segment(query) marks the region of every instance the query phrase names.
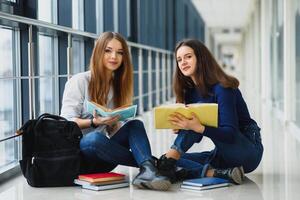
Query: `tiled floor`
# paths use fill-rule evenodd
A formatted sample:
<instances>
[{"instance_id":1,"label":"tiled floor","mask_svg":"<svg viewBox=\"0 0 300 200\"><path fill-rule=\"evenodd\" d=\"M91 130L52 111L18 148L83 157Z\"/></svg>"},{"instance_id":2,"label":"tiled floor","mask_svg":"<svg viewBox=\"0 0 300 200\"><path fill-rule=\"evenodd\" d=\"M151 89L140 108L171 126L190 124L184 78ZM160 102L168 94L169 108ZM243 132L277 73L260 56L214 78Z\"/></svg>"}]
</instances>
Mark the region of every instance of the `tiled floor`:
<instances>
[{"instance_id":1,"label":"tiled floor","mask_svg":"<svg viewBox=\"0 0 300 200\"><path fill-rule=\"evenodd\" d=\"M79 199L86 200L107 199L121 200L131 199L158 200L156 199L173 200L178 199L191 200L234 199L238 200L243 199L255 200L270 199L300 199L300 142L294 138L293 134L286 132L281 123L271 117L274 114L264 113L265 116L261 116L262 137L265 149L262 163L257 170L250 174L247 174L247 178L243 185L229 187L197 192L188 192L179 190L179 184L173 185L170 191L165 192L144 190L140 190L133 187L99 192L83 190L78 187L50 188L33 188L28 185L23 177L19 176L1 185L0 186L0 200L46 200L51 199L60 200L70 200ZM143 117L151 143L154 155L159 156L167 150L175 136L166 131L154 131L153 126L152 113L146 113ZM195 151L205 149L210 149L214 146L207 138L202 144L194 147L191 151ZM131 179L138 171L137 169L124 167L120 166L116 171L122 172L128 174Z\"/></svg>"}]
</instances>

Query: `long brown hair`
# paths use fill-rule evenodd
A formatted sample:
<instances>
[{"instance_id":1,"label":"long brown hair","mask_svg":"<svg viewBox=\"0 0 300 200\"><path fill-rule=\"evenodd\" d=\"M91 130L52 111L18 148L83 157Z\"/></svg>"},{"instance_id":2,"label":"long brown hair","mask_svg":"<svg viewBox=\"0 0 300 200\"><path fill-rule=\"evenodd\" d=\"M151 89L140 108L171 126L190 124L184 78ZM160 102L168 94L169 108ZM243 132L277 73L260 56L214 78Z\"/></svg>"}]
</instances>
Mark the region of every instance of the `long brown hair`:
<instances>
[{"instance_id":1,"label":"long brown hair","mask_svg":"<svg viewBox=\"0 0 300 200\"><path fill-rule=\"evenodd\" d=\"M232 88L234 89L239 87L239 81L235 77L228 75L224 72L206 46L198 40L194 39L187 39L182 41L181 41L176 45L175 52L175 57L177 57L177 52L180 47L185 46L192 48L196 57L196 69L195 74L196 72L195 80L196 78L196 83L189 77L184 76L180 69L176 60L176 70L175 70L173 86L176 97L176 101L180 103L185 103L185 95L186 89L195 86L205 98L210 95L210 91L213 85L220 83L223 87L228 88Z\"/></svg>"},{"instance_id":2,"label":"long brown hair","mask_svg":"<svg viewBox=\"0 0 300 200\"><path fill-rule=\"evenodd\" d=\"M109 41L113 39L117 40L122 44L123 52L122 61L121 65L118 69L113 72L112 82L113 92L113 98L114 106L117 107L132 103L133 93L133 68L129 52L128 46L124 38L120 34L113 32L103 32L100 36L96 42L92 54L90 61L91 78L90 80L88 89L91 100L101 105L106 106L109 91L110 87L110 84L107 84L107 79L105 76L105 68L103 65L103 60L105 49Z\"/></svg>"}]
</instances>

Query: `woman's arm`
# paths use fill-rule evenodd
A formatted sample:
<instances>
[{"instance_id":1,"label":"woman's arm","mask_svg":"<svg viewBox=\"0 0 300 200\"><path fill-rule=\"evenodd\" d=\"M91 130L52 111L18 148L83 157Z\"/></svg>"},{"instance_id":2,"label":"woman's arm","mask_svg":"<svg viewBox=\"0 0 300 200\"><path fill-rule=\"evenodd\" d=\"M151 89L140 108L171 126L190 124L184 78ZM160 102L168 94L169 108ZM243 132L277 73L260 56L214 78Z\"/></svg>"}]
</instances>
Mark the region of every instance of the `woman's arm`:
<instances>
[{"instance_id":1,"label":"woman's arm","mask_svg":"<svg viewBox=\"0 0 300 200\"><path fill-rule=\"evenodd\" d=\"M76 122L80 129L90 128L91 126L91 119L84 119L78 118L74 118L74 122Z\"/></svg>"},{"instance_id":2,"label":"woman's arm","mask_svg":"<svg viewBox=\"0 0 300 200\"><path fill-rule=\"evenodd\" d=\"M62 100L61 116L71 121L75 121L76 118L81 118L83 108L83 104L85 99L85 88L87 83L86 82L82 74L74 75L71 79L66 82Z\"/></svg>"},{"instance_id":3,"label":"woman's arm","mask_svg":"<svg viewBox=\"0 0 300 200\"><path fill-rule=\"evenodd\" d=\"M221 142L227 143L231 143L233 141L233 137L238 131L238 118L236 108L236 100L234 90L224 88L220 86L217 86L215 93L216 94L219 112L218 128L211 127L202 125L199 120L195 114L192 115L192 118L188 119L181 114L180 113L176 113L170 116L169 121L174 125L181 128L181 129L192 130L197 133L205 135L213 140L217 140Z\"/></svg>"},{"instance_id":4,"label":"woman's arm","mask_svg":"<svg viewBox=\"0 0 300 200\"><path fill-rule=\"evenodd\" d=\"M233 141L233 135L238 133L238 117L236 107L236 99L235 94L233 89L225 88L221 86L217 85L215 90L215 94L217 99L219 113L218 128L217 128L206 126L203 135L207 136L213 140L217 140L221 142L228 143L232 143Z\"/></svg>"},{"instance_id":5,"label":"woman's arm","mask_svg":"<svg viewBox=\"0 0 300 200\"><path fill-rule=\"evenodd\" d=\"M97 114L95 110L92 118L88 119L75 118L74 121L75 122L76 122L81 129L90 128L90 127L94 128L99 126L102 125L106 125L111 126L115 124L117 124L118 120L119 120L120 116L106 117L102 117L98 115Z\"/></svg>"},{"instance_id":6,"label":"woman's arm","mask_svg":"<svg viewBox=\"0 0 300 200\"><path fill-rule=\"evenodd\" d=\"M62 116L69 120L76 122L81 129L90 128L92 124L92 120L95 128L101 125L110 125L117 122L119 118L119 116L111 117L104 117L98 116L95 112L93 116L94 117L90 116L89 118L81 118L85 99L87 99L86 95L88 86L87 87L88 82L84 76L84 74L79 74L74 76L66 83L62 102L61 116Z\"/></svg>"}]
</instances>

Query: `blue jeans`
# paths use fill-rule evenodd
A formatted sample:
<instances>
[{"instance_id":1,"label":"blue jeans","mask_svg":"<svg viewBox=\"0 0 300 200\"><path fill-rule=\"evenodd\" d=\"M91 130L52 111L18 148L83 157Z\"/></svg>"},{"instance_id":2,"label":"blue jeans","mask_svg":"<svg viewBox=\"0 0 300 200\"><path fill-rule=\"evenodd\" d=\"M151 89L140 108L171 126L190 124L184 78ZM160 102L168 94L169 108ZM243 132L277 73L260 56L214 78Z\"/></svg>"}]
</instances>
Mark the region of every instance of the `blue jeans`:
<instances>
[{"instance_id":1,"label":"blue jeans","mask_svg":"<svg viewBox=\"0 0 300 200\"><path fill-rule=\"evenodd\" d=\"M184 153L195 143L199 143L202 139L202 135L189 130L182 130L180 131L171 148L177 150L181 154L181 158L177 161L177 165L186 169L189 173L190 178L200 177L204 177L206 173L208 166L210 165L215 168L230 168L239 166L243 166L245 172L248 173L256 169L260 162L262 157L263 151L263 147L261 142L260 129L255 122L241 129L234 137L234 142L230 144L224 143L217 141L212 140L215 145L215 149L209 152L193 153Z\"/></svg>"},{"instance_id":2,"label":"blue jeans","mask_svg":"<svg viewBox=\"0 0 300 200\"><path fill-rule=\"evenodd\" d=\"M114 135L110 138L108 138L103 134L97 131L88 133L81 139L80 144L80 148L85 158L90 161L98 163L99 167L98 171L110 171L118 165L121 165L137 167L141 165L144 161L152 159L151 150L150 146L144 126L142 121L137 120L133 120L128 122Z\"/></svg>"}]
</instances>

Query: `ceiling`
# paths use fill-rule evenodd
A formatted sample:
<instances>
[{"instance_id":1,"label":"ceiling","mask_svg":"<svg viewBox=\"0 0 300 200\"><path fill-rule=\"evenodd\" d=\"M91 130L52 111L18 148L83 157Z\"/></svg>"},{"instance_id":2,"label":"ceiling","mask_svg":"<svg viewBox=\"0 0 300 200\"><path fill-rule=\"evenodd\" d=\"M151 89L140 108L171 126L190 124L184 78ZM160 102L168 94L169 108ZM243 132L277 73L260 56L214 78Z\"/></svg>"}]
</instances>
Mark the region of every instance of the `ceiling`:
<instances>
[{"instance_id":1,"label":"ceiling","mask_svg":"<svg viewBox=\"0 0 300 200\"><path fill-rule=\"evenodd\" d=\"M208 27L223 27L230 28L243 27L246 25L251 13L254 6L255 0L192 0L192 1L196 8L199 12L206 23Z\"/></svg>"},{"instance_id":2,"label":"ceiling","mask_svg":"<svg viewBox=\"0 0 300 200\"><path fill-rule=\"evenodd\" d=\"M213 36L219 43L223 41L227 43L232 41L234 43L238 43L241 39L241 31L246 26L248 22L254 7L255 0L191 0L202 17Z\"/></svg>"}]
</instances>

